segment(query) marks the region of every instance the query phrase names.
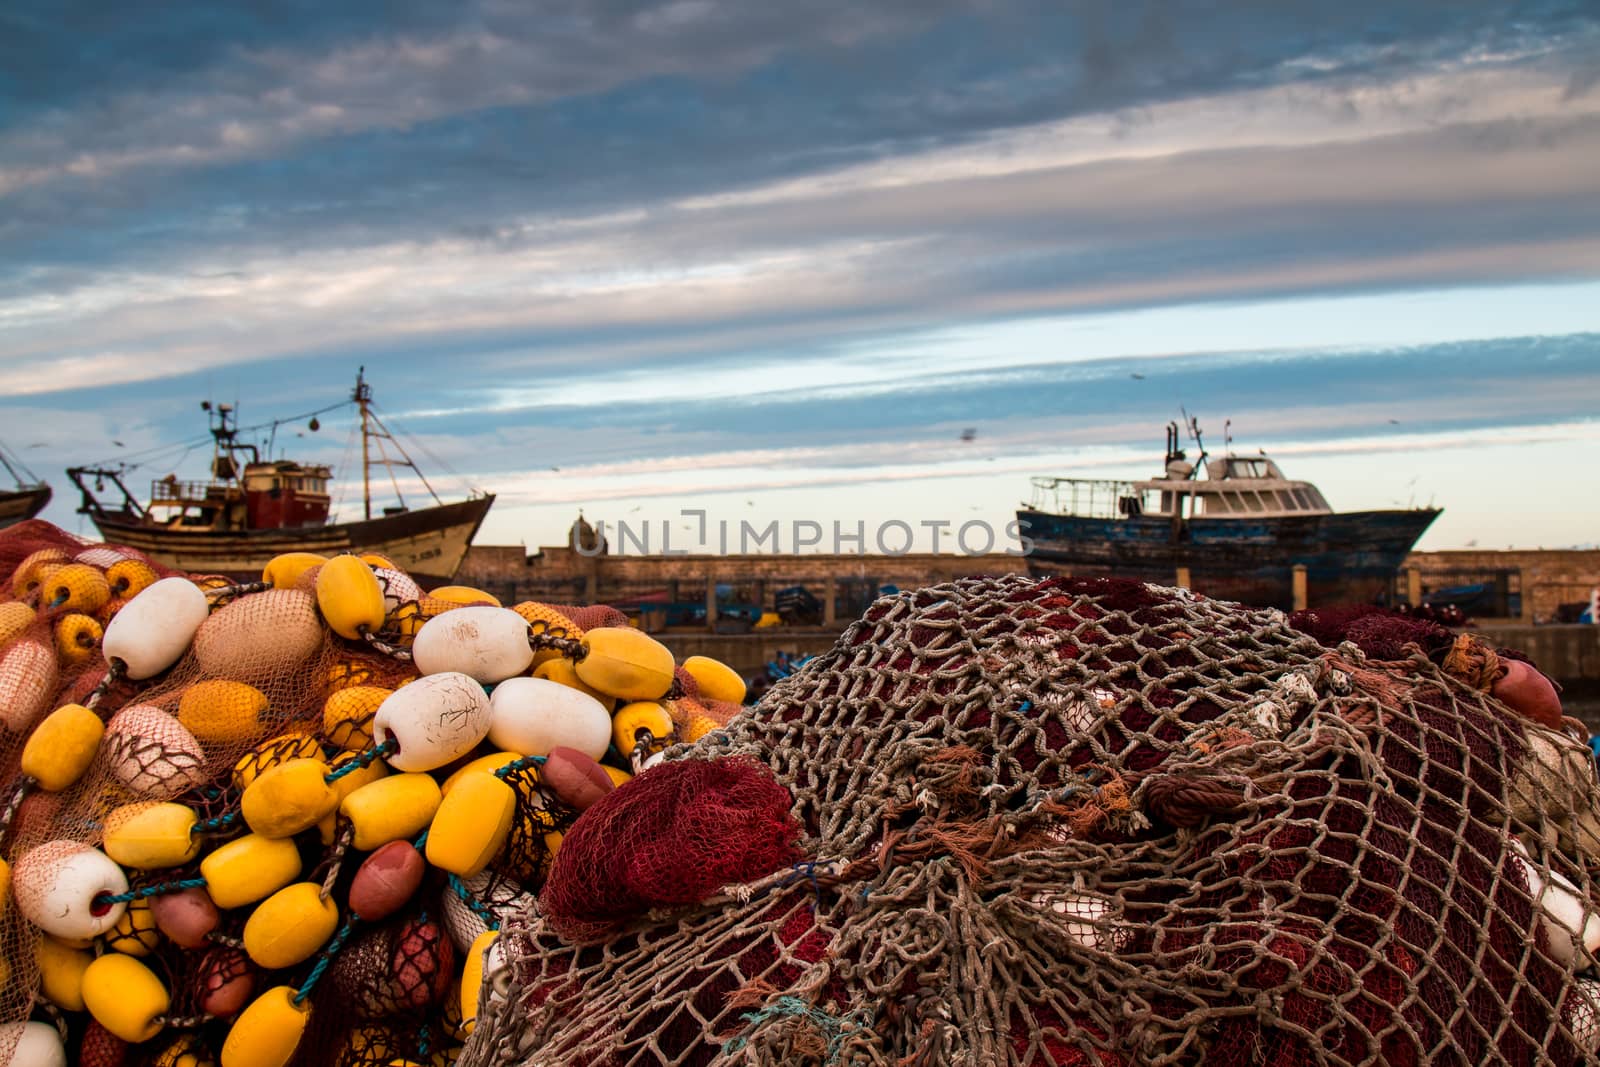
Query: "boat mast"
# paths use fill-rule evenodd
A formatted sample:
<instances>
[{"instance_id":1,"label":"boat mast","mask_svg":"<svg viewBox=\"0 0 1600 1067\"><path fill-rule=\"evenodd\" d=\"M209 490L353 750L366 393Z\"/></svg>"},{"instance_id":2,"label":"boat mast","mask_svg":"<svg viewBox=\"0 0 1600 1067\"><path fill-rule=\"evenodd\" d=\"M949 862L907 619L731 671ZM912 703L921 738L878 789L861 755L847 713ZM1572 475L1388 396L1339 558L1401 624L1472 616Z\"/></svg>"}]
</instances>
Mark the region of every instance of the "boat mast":
<instances>
[{"instance_id":1,"label":"boat mast","mask_svg":"<svg viewBox=\"0 0 1600 1067\"><path fill-rule=\"evenodd\" d=\"M444 504L426 478L380 418L370 408L371 388L364 382L364 366L359 368L357 382L352 398L359 406L361 417L364 506L365 517L370 520L372 516L371 510L369 438L377 438L380 457L377 461L388 469L395 493L404 511L405 501L394 472L396 466L410 467L436 504ZM383 444L383 440L392 441L401 458L390 458Z\"/></svg>"},{"instance_id":2,"label":"boat mast","mask_svg":"<svg viewBox=\"0 0 1600 1067\"><path fill-rule=\"evenodd\" d=\"M366 519L371 520L371 498L369 474L368 431L370 388L364 381L364 365L358 368L358 376L352 399L358 404L361 417L362 462L363 478L364 514Z\"/></svg>"}]
</instances>

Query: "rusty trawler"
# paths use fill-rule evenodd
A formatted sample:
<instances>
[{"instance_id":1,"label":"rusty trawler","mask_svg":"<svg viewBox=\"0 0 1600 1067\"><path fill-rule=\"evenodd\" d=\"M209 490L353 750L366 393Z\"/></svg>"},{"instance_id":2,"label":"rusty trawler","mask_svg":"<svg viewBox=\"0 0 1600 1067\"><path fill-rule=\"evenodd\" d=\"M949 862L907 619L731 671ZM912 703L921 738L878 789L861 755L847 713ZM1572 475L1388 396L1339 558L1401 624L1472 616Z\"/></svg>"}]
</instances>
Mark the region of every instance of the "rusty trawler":
<instances>
[{"instance_id":1,"label":"rusty trawler","mask_svg":"<svg viewBox=\"0 0 1600 1067\"><path fill-rule=\"evenodd\" d=\"M153 482L147 503L141 503L124 482L125 467L73 467L66 473L83 495L79 511L89 516L106 541L138 549L164 565L192 572L257 579L267 561L284 552L303 551L326 555L349 551L382 553L414 576L444 580L454 576L495 497L475 492L459 502L444 503L372 409L372 393L362 370L348 402L357 405L360 417L364 517L354 522L330 522L332 469L325 465L262 457L259 447L241 440L233 405L204 403L214 445L208 480L184 481L171 474ZM401 502L372 513L371 467L404 467L415 470L435 505L412 510ZM109 505L99 498L110 486L122 497Z\"/></svg>"}]
</instances>

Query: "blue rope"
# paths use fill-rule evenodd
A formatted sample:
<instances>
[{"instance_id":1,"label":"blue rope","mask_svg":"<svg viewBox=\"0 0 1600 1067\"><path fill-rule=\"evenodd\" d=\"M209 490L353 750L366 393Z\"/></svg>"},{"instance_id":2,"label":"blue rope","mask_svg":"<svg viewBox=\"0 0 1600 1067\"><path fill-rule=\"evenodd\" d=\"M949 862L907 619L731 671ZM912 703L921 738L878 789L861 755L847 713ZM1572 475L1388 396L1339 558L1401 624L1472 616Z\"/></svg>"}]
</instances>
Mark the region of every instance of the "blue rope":
<instances>
[{"instance_id":1,"label":"blue rope","mask_svg":"<svg viewBox=\"0 0 1600 1067\"><path fill-rule=\"evenodd\" d=\"M196 834L213 832L229 827L241 817L241 812L236 810L223 815L197 822L190 827L190 834Z\"/></svg>"},{"instance_id":2,"label":"blue rope","mask_svg":"<svg viewBox=\"0 0 1600 1067\"><path fill-rule=\"evenodd\" d=\"M489 929L498 931L500 925L498 917L482 902L475 897L458 876L452 873L448 877L448 883L450 887L466 906L481 918Z\"/></svg>"},{"instance_id":3,"label":"blue rope","mask_svg":"<svg viewBox=\"0 0 1600 1067\"><path fill-rule=\"evenodd\" d=\"M417 1039L418 1060L425 1060L429 1058L429 1030L428 1026L425 1022L418 1030Z\"/></svg>"},{"instance_id":4,"label":"blue rope","mask_svg":"<svg viewBox=\"0 0 1600 1067\"><path fill-rule=\"evenodd\" d=\"M324 949L319 954L317 962L307 976L305 981L292 998L294 1004L299 1005L309 996L327 968L332 958L342 947L360 921L358 917L352 914Z\"/></svg>"},{"instance_id":5,"label":"blue rope","mask_svg":"<svg viewBox=\"0 0 1600 1067\"><path fill-rule=\"evenodd\" d=\"M493 774L503 781L510 775L527 768L542 765L546 760L545 756L528 755L509 762L503 766L494 770Z\"/></svg>"},{"instance_id":6,"label":"blue rope","mask_svg":"<svg viewBox=\"0 0 1600 1067\"><path fill-rule=\"evenodd\" d=\"M193 888L203 888L208 884L203 877L158 884L119 894L109 894L97 895L94 899L94 903L105 904L126 903L146 898Z\"/></svg>"},{"instance_id":7,"label":"blue rope","mask_svg":"<svg viewBox=\"0 0 1600 1067\"><path fill-rule=\"evenodd\" d=\"M380 744L359 754L337 769L325 776L325 782L330 784L355 771L366 767L381 757L392 753L397 750L398 746L394 738L390 737Z\"/></svg>"}]
</instances>

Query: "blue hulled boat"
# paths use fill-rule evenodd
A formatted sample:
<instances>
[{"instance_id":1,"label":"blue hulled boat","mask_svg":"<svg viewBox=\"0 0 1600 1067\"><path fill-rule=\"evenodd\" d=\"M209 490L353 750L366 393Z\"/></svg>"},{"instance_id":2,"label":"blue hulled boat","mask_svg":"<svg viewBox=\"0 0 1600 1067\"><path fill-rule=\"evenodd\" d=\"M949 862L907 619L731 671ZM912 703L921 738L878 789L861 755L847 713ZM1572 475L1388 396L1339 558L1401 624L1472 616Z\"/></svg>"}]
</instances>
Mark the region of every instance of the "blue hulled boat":
<instances>
[{"instance_id":1,"label":"blue hulled boat","mask_svg":"<svg viewBox=\"0 0 1600 1067\"><path fill-rule=\"evenodd\" d=\"M1266 454L1209 458L1201 444L1199 428L1191 418L1189 431L1200 456L1192 463L1181 447L1177 423L1168 424L1164 475L1147 481L1118 481L1046 477L1033 479L1034 500L1016 514L1032 546L1027 558L1032 573L1133 577L1170 586L1186 568L1191 588L1208 596L1260 606L1292 607L1294 566L1305 565L1309 604L1372 603L1388 595L1400 565L1417 540L1441 512L1436 507L1335 513L1314 484L1287 479Z\"/></svg>"}]
</instances>

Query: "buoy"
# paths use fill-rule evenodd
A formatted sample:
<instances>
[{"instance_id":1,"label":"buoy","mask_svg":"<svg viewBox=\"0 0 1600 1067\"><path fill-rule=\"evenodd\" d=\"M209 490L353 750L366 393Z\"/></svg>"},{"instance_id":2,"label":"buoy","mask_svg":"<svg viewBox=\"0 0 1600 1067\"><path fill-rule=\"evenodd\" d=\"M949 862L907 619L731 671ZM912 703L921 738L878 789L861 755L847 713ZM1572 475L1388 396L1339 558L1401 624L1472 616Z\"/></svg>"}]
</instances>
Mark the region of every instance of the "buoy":
<instances>
[{"instance_id":1,"label":"buoy","mask_svg":"<svg viewBox=\"0 0 1600 1067\"><path fill-rule=\"evenodd\" d=\"M121 709L108 721L102 741L111 775L135 793L154 800L167 800L202 784L205 777L205 754L197 739L172 716L152 705L138 704Z\"/></svg>"},{"instance_id":2,"label":"buoy","mask_svg":"<svg viewBox=\"0 0 1600 1067\"><path fill-rule=\"evenodd\" d=\"M448 776L441 786L441 795L448 795L456 783L468 775L475 773L491 773L499 768L523 758L521 753L506 751L499 751L473 759L462 765Z\"/></svg>"},{"instance_id":3,"label":"buoy","mask_svg":"<svg viewBox=\"0 0 1600 1067\"><path fill-rule=\"evenodd\" d=\"M200 870L207 883L206 888L214 903L224 909L237 907L263 899L293 881L300 873L302 864L299 852L291 838L272 839L251 833L222 845L201 861Z\"/></svg>"},{"instance_id":4,"label":"buoy","mask_svg":"<svg viewBox=\"0 0 1600 1067\"><path fill-rule=\"evenodd\" d=\"M104 850L109 857L121 866L144 870L160 869L179 866L193 860L200 850L202 840L193 832L199 817L190 807L172 802L137 802L113 809L105 818Z\"/></svg>"},{"instance_id":5,"label":"buoy","mask_svg":"<svg viewBox=\"0 0 1600 1067\"><path fill-rule=\"evenodd\" d=\"M264 684L300 667L321 649L326 635L316 609L316 601L308 594L294 589L271 589L238 597L215 612L200 625L194 635L194 655L206 677L231 680L252 684Z\"/></svg>"},{"instance_id":6,"label":"buoy","mask_svg":"<svg viewBox=\"0 0 1600 1067\"><path fill-rule=\"evenodd\" d=\"M581 680L572 661L563 657L540 661L533 671L533 677L552 681L567 687L576 689L594 698L609 710L615 706L616 698L591 687Z\"/></svg>"},{"instance_id":7,"label":"buoy","mask_svg":"<svg viewBox=\"0 0 1600 1067\"><path fill-rule=\"evenodd\" d=\"M0 1024L0 1049L11 1048L10 1056L5 1067L66 1067L66 1053L59 1034L55 1027L47 1023L35 1021Z\"/></svg>"},{"instance_id":8,"label":"buoy","mask_svg":"<svg viewBox=\"0 0 1600 1067\"><path fill-rule=\"evenodd\" d=\"M329 743L351 752L361 752L372 745L372 720L377 709L394 690L372 685L357 685L337 690L330 694L324 703L322 720L323 732Z\"/></svg>"},{"instance_id":9,"label":"buoy","mask_svg":"<svg viewBox=\"0 0 1600 1067\"><path fill-rule=\"evenodd\" d=\"M577 661L576 674L585 684L603 693L629 701L655 700L665 695L674 683L675 665L672 654L664 645L639 630L621 627L589 629L582 638L583 656Z\"/></svg>"},{"instance_id":10,"label":"buoy","mask_svg":"<svg viewBox=\"0 0 1600 1067\"><path fill-rule=\"evenodd\" d=\"M311 957L332 936L338 925L339 913L334 901L321 897L321 886L310 881L286 886L260 903L246 921L242 937L247 955L258 965L269 970L291 967Z\"/></svg>"},{"instance_id":11,"label":"buoy","mask_svg":"<svg viewBox=\"0 0 1600 1067\"><path fill-rule=\"evenodd\" d=\"M498 608L503 606L498 598L482 590L470 586L451 585L437 588L428 592L428 595L437 599L461 605L476 606L487 606Z\"/></svg>"},{"instance_id":12,"label":"buoy","mask_svg":"<svg viewBox=\"0 0 1600 1067\"><path fill-rule=\"evenodd\" d=\"M0 602L0 648L8 644L32 625L38 615L32 607L20 601Z\"/></svg>"},{"instance_id":13,"label":"buoy","mask_svg":"<svg viewBox=\"0 0 1600 1067\"><path fill-rule=\"evenodd\" d=\"M1600 951L1600 915L1586 905L1582 894L1573 883L1551 867L1543 875L1528 859L1527 849L1517 838L1510 838L1513 853L1509 856L1519 867L1529 886L1529 891L1540 911L1539 915L1551 956L1562 965L1572 965L1577 957L1577 944L1581 943L1590 954Z\"/></svg>"},{"instance_id":14,"label":"buoy","mask_svg":"<svg viewBox=\"0 0 1600 1067\"><path fill-rule=\"evenodd\" d=\"M498 931L488 930L479 936L468 949L460 987L462 1023L461 1030L469 1035L475 1026L480 998L493 1000L493 993L484 998L483 991L503 969L505 960L498 941Z\"/></svg>"},{"instance_id":15,"label":"buoy","mask_svg":"<svg viewBox=\"0 0 1600 1067\"><path fill-rule=\"evenodd\" d=\"M26 735L45 711L57 687L59 676L55 651L52 647L32 638L22 638L12 642L0 655L0 724L13 733Z\"/></svg>"},{"instance_id":16,"label":"buoy","mask_svg":"<svg viewBox=\"0 0 1600 1067\"><path fill-rule=\"evenodd\" d=\"M121 660L129 680L143 680L161 673L174 664L189 648L198 630L209 614L209 603L204 593L187 579L174 577L154 582L129 600L106 627L101 642L102 652L108 663Z\"/></svg>"},{"instance_id":17,"label":"buoy","mask_svg":"<svg viewBox=\"0 0 1600 1067\"><path fill-rule=\"evenodd\" d=\"M284 1067L293 1056L309 1020L310 1010L309 1000L299 1003L294 1000L295 990L287 986L277 986L264 993L237 1018L226 1036L221 1054L221 1067Z\"/></svg>"},{"instance_id":18,"label":"buoy","mask_svg":"<svg viewBox=\"0 0 1600 1067\"><path fill-rule=\"evenodd\" d=\"M66 1011L75 1012L84 1010L82 991L83 974L95 957L90 951L69 946L49 935L40 936L34 947L34 959L40 975L41 991L47 1000Z\"/></svg>"},{"instance_id":19,"label":"buoy","mask_svg":"<svg viewBox=\"0 0 1600 1067\"><path fill-rule=\"evenodd\" d=\"M66 704L50 714L33 730L24 747L20 763L22 772L33 777L41 789L58 793L76 783L88 769L97 753L106 728L95 712L79 704Z\"/></svg>"},{"instance_id":20,"label":"buoy","mask_svg":"<svg viewBox=\"0 0 1600 1067\"><path fill-rule=\"evenodd\" d=\"M269 838L286 838L315 825L339 806L339 797L326 780L330 770L326 763L316 759L291 759L267 768L244 791L240 800L240 811L247 825L256 833Z\"/></svg>"},{"instance_id":21,"label":"buoy","mask_svg":"<svg viewBox=\"0 0 1600 1067\"><path fill-rule=\"evenodd\" d=\"M54 642L59 662L62 666L76 668L88 663L96 655L103 632L103 626L89 615L74 613L63 616L54 625Z\"/></svg>"},{"instance_id":22,"label":"buoy","mask_svg":"<svg viewBox=\"0 0 1600 1067\"><path fill-rule=\"evenodd\" d=\"M132 957L118 953L109 953L94 960L84 973L83 994L86 1008L95 1020L120 1039L133 1043L146 1041L160 1031L160 1019L170 1008L170 993L150 969Z\"/></svg>"},{"instance_id":23,"label":"buoy","mask_svg":"<svg viewBox=\"0 0 1600 1067\"><path fill-rule=\"evenodd\" d=\"M151 914L162 933L175 944L186 949L198 949L208 945L208 936L219 924L220 916L216 905L204 888L188 888L174 892L158 894L150 899Z\"/></svg>"},{"instance_id":24,"label":"buoy","mask_svg":"<svg viewBox=\"0 0 1600 1067\"><path fill-rule=\"evenodd\" d=\"M130 600L161 579L155 569L142 559L130 558L123 558L106 567L106 578L115 597Z\"/></svg>"},{"instance_id":25,"label":"buoy","mask_svg":"<svg viewBox=\"0 0 1600 1067\"><path fill-rule=\"evenodd\" d=\"M424 594L418 585L404 572L394 567L373 563L371 558L363 557L373 567L373 572L383 590L386 613L386 617L393 614L403 603L415 603L421 600Z\"/></svg>"},{"instance_id":26,"label":"buoy","mask_svg":"<svg viewBox=\"0 0 1600 1067\"><path fill-rule=\"evenodd\" d=\"M268 709L268 699L260 690L241 682L219 679L200 681L185 689L179 699L178 720L197 738L203 741L232 742L254 741L264 733L267 727L262 718Z\"/></svg>"},{"instance_id":27,"label":"buoy","mask_svg":"<svg viewBox=\"0 0 1600 1067\"><path fill-rule=\"evenodd\" d=\"M684 660L682 666L694 680L702 699L742 705L748 690L743 676L725 664L707 656L691 656Z\"/></svg>"},{"instance_id":28,"label":"buoy","mask_svg":"<svg viewBox=\"0 0 1600 1067\"><path fill-rule=\"evenodd\" d=\"M637 701L625 705L617 711L612 720L612 742L624 758L631 758L646 732L650 735L652 743L664 742L673 734L674 724L669 713L659 704L652 701Z\"/></svg>"},{"instance_id":29,"label":"buoy","mask_svg":"<svg viewBox=\"0 0 1600 1067\"><path fill-rule=\"evenodd\" d=\"M317 604L330 629L346 639L359 640L364 632L377 632L383 625L386 613L383 590L371 567L358 556L343 553L322 565L316 580L316 596Z\"/></svg>"},{"instance_id":30,"label":"buoy","mask_svg":"<svg viewBox=\"0 0 1600 1067\"><path fill-rule=\"evenodd\" d=\"M365 921L376 922L399 910L416 893L426 872L426 863L410 841L392 840L373 851L358 869L349 889L348 905L353 914Z\"/></svg>"},{"instance_id":31,"label":"buoy","mask_svg":"<svg viewBox=\"0 0 1600 1067\"><path fill-rule=\"evenodd\" d=\"M568 747L557 747L550 752L540 770L540 781L547 786L567 805L581 813L616 788L614 783L597 762L586 753Z\"/></svg>"},{"instance_id":32,"label":"buoy","mask_svg":"<svg viewBox=\"0 0 1600 1067\"><path fill-rule=\"evenodd\" d=\"M430 864L462 877L476 875L493 859L505 842L515 815L517 798L513 788L492 773L463 777L442 802L433 820L425 847L425 856Z\"/></svg>"},{"instance_id":33,"label":"buoy","mask_svg":"<svg viewBox=\"0 0 1600 1067\"><path fill-rule=\"evenodd\" d=\"M129 903L128 907L113 929L105 934L102 939L108 948L138 958L148 956L160 943L160 932L154 919L147 899L138 899Z\"/></svg>"},{"instance_id":34,"label":"buoy","mask_svg":"<svg viewBox=\"0 0 1600 1067\"><path fill-rule=\"evenodd\" d=\"M518 677L508 679L497 685L490 699L492 716L487 738L498 748L527 755L547 755L553 748L566 747L583 752L598 761L611 743L611 719L606 707L597 700L578 690L547 679Z\"/></svg>"},{"instance_id":35,"label":"buoy","mask_svg":"<svg viewBox=\"0 0 1600 1067\"><path fill-rule=\"evenodd\" d=\"M114 927L128 907L124 902L106 903L102 898L121 895L128 891L128 881L120 867L99 850L76 841L56 840L39 845L19 857L13 873L13 891L20 914L42 930L69 942L83 942Z\"/></svg>"},{"instance_id":36,"label":"buoy","mask_svg":"<svg viewBox=\"0 0 1600 1067\"><path fill-rule=\"evenodd\" d=\"M270 583L277 589L293 589L305 572L327 562L327 557L309 552L291 552L281 554L271 559L263 569L261 581Z\"/></svg>"},{"instance_id":37,"label":"buoy","mask_svg":"<svg viewBox=\"0 0 1600 1067\"><path fill-rule=\"evenodd\" d=\"M388 843L413 836L430 824L441 803L441 791L437 782L426 773L408 772L386 777L355 790L341 801L340 811L353 825L353 846L359 851L370 851Z\"/></svg>"},{"instance_id":38,"label":"buoy","mask_svg":"<svg viewBox=\"0 0 1600 1067\"><path fill-rule=\"evenodd\" d=\"M531 665L534 653L529 641L530 623L514 611L500 607L472 606L444 613L426 622L417 633L412 646L414 665L425 676L449 672L464 673L482 683L493 684L523 673Z\"/></svg>"},{"instance_id":39,"label":"buoy","mask_svg":"<svg viewBox=\"0 0 1600 1067\"><path fill-rule=\"evenodd\" d=\"M236 1015L245 1008L255 990L256 971L243 951L230 947L218 947L209 951L202 957L194 975L201 1011L222 1018L228 1018Z\"/></svg>"},{"instance_id":40,"label":"buoy","mask_svg":"<svg viewBox=\"0 0 1600 1067\"><path fill-rule=\"evenodd\" d=\"M292 759L316 759L322 757L322 748L317 738L302 728L295 727L258 744L238 760L233 770L232 781L234 788L243 791L262 773L269 768Z\"/></svg>"},{"instance_id":41,"label":"buoy","mask_svg":"<svg viewBox=\"0 0 1600 1067\"><path fill-rule=\"evenodd\" d=\"M385 757L397 771L427 771L441 767L470 752L486 737L491 721L490 702L481 685L466 674L448 672L423 677L395 691L378 707L373 720L373 742L381 746L392 737L399 749Z\"/></svg>"}]
</instances>

